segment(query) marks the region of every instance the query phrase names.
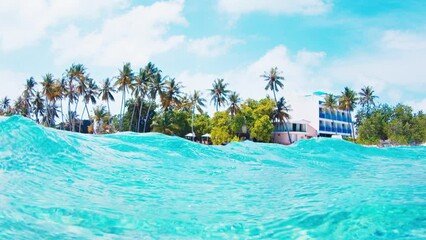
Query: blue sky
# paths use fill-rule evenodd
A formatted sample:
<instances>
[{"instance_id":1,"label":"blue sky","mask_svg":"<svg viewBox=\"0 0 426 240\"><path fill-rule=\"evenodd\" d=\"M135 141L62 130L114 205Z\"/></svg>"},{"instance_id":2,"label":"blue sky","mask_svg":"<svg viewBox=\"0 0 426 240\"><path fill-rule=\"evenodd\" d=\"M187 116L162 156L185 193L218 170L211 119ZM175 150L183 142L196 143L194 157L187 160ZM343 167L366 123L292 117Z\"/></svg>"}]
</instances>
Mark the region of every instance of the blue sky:
<instances>
[{"instance_id":1,"label":"blue sky","mask_svg":"<svg viewBox=\"0 0 426 240\"><path fill-rule=\"evenodd\" d=\"M347 85L358 91L364 84L375 87L380 102L395 104L401 102L411 105L416 110L426 110L426 95L424 90L426 85L426 19L423 15L426 11L426 2L421 0L388 1L310 0L186 0L166 1L94 0L89 2L82 0L49 1L45 0L0 0L0 98L6 96L14 99L22 91L25 80L33 75L39 82L44 74L50 72L59 77L73 63L84 63L93 78L99 82L107 77L115 76L123 63L129 61L135 70L152 60L166 74L182 82L187 92L196 89L203 90L208 100L207 90L215 78L224 78L232 90L238 91L243 98L263 98L266 94L264 87L265 83L259 76L272 67L277 66L285 77L285 89L278 93L287 97L293 106L297 105L297 97L319 90L337 94Z\"/></svg>"}]
</instances>

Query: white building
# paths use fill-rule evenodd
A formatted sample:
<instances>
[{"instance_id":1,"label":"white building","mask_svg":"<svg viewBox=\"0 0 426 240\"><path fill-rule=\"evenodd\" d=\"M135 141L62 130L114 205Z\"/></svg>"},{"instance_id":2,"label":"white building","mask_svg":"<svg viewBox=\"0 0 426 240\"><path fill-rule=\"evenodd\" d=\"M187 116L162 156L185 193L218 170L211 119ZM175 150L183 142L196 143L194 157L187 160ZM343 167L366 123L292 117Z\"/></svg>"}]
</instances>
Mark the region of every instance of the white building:
<instances>
[{"instance_id":1,"label":"white building","mask_svg":"<svg viewBox=\"0 0 426 240\"><path fill-rule=\"evenodd\" d=\"M336 109L334 113L332 113L329 111L324 111L322 104L324 102L324 98L327 93L318 91L310 95L301 96L295 99L290 99L289 104L290 102L292 110L290 113L292 119L304 119L309 121L309 125L313 127L317 132L318 136L323 137L330 137L333 135L340 135L343 137L348 137L352 135L352 120L348 113L344 111Z\"/></svg>"}]
</instances>

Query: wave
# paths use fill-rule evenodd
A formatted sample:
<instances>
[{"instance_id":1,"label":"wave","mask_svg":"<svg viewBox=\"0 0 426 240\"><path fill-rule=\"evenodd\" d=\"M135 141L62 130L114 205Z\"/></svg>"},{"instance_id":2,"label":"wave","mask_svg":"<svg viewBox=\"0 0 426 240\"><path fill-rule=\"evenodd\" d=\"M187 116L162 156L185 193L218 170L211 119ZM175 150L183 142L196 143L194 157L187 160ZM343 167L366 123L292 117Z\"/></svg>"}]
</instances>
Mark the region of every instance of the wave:
<instances>
[{"instance_id":1,"label":"wave","mask_svg":"<svg viewBox=\"0 0 426 240\"><path fill-rule=\"evenodd\" d=\"M236 142L223 146L206 146L179 138L156 133L139 134L127 132L108 135L87 135L62 131L43 127L26 118L15 116L0 119L0 203L2 207L0 214L0 239L53 238L167 238L423 238L426 233L426 186L425 182L426 162L426 147L371 148L336 139L313 139L300 141L290 146L249 142Z\"/></svg>"}]
</instances>

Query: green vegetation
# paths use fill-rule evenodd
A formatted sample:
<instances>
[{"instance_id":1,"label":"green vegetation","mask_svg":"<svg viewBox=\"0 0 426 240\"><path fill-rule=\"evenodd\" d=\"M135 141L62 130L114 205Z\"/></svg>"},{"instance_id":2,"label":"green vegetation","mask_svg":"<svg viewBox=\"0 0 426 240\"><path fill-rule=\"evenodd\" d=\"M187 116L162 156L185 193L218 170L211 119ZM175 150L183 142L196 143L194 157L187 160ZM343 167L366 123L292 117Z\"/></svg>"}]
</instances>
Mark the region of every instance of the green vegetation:
<instances>
[{"instance_id":1,"label":"green vegetation","mask_svg":"<svg viewBox=\"0 0 426 240\"><path fill-rule=\"evenodd\" d=\"M18 114L32 119L37 123L47 126L69 131L88 132L83 126L88 127L82 116L91 121L90 130L97 134L121 131L148 132L156 132L183 137L190 132L195 134L194 140L200 141L203 134L210 133L213 144L223 144L244 139L265 142L271 142L274 125L281 126L289 133L287 125L290 119L290 107L283 96L276 95L284 86L284 78L275 66L260 76L266 83L265 90L273 92L273 100L268 96L260 100L242 99L236 91L231 91L224 79L215 79L208 93L216 112L212 118L204 110L207 102L202 92L196 90L190 93L183 93L184 86L174 78L165 75L151 62L134 72L130 63L125 63L118 71L117 75L103 80L100 86L90 76L84 64L72 64L59 79L50 73L45 74L38 83L32 76L26 80L24 91L14 102L7 97L0 98L0 115L11 115ZM410 107L400 104L394 107L384 104L376 106L373 87L366 86L357 94L352 89L345 87L340 96L326 95L323 107L328 111L344 110L350 116L352 111L359 105L355 125L358 132L358 140L352 124L352 140L364 144L379 144L383 139L398 144L419 144L426 141L426 116L423 112L414 113ZM116 100L115 94L121 95L120 113L115 115L111 113L110 102ZM81 115L76 113L80 102ZM89 109L94 109L91 117Z\"/></svg>"},{"instance_id":2,"label":"green vegetation","mask_svg":"<svg viewBox=\"0 0 426 240\"><path fill-rule=\"evenodd\" d=\"M358 125L358 142L362 144L379 144L380 141L389 140L394 144L420 144L426 142L426 116L423 112L413 113L412 107L400 104L394 107L385 104L376 107L361 109L356 116L360 119L357 123Z\"/></svg>"}]
</instances>

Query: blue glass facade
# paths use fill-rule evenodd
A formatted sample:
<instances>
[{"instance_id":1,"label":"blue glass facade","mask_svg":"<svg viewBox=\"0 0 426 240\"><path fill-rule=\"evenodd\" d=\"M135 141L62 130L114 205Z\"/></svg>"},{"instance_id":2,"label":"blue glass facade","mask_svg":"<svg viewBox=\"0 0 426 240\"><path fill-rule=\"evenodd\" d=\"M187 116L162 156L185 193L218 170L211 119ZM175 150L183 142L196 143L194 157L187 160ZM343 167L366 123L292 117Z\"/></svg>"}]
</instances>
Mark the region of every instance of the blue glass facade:
<instances>
[{"instance_id":1,"label":"blue glass facade","mask_svg":"<svg viewBox=\"0 0 426 240\"><path fill-rule=\"evenodd\" d=\"M320 122L319 131L333 133L335 133L343 135L351 135L352 133L351 127L352 121L352 120L349 116L346 111L336 110L333 114L329 111L324 111L322 107L321 106L323 102L319 100L319 120Z\"/></svg>"}]
</instances>

